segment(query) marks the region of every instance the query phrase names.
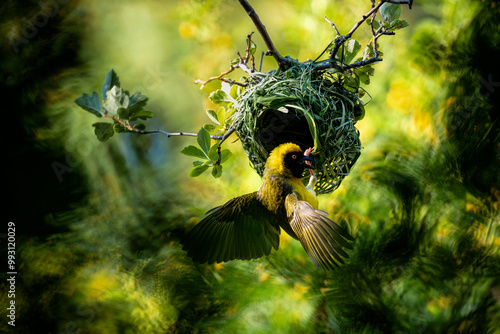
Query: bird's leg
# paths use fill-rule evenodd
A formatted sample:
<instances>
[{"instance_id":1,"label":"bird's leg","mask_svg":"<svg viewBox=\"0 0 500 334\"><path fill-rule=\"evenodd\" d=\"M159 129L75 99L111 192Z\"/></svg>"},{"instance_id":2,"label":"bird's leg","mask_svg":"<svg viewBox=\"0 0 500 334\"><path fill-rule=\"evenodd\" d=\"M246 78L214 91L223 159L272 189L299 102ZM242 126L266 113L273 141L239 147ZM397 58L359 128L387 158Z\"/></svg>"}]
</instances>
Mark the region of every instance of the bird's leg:
<instances>
[{"instance_id":1,"label":"bird's leg","mask_svg":"<svg viewBox=\"0 0 500 334\"><path fill-rule=\"evenodd\" d=\"M316 195L314 189L315 185L317 182L317 178L315 174L314 173L313 169L309 169L311 175L307 186L306 187L308 191L314 195ZM305 150L304 155L305 156L309 157L310 153L312 152L313 148L309 148ZM306 164L311 165L311 163L310 161L306 161Z\"/></svg>"}]
</instances>

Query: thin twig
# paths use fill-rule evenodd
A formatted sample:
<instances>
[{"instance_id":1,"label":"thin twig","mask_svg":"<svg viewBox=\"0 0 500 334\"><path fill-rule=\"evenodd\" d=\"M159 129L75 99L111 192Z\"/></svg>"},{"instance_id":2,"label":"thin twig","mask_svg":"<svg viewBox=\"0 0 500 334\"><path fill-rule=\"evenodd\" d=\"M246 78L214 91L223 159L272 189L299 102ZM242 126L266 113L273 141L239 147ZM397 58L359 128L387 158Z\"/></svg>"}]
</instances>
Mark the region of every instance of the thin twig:
<instances>
[{"instance_id":1,"label":"thin twig","mask_svg":"<svg viewBox=\"0 0 500 334\"><path fill-rule=\"evenodd\" d=\"M247 14L252 20L259 33L263 39L268 49L266 55L270 55L274 57L278 65L281 69L285 70L289 64L286 58L282 57L281 55L275 47L265 27L261 21L259 17L251 5L245 0L239 0L239 2L247 13Z\"/></svg>"},{"instance_id":2,"label":"thin twig","mask_svg":"<svg viewBox=\"0 0 500 334\"><path fill-rule=\"evenodd\" d=\"M201 84L202 89L205 85L214 80L219 80L230 83L239 85L244 87L248 85L246 84L234 81L229 79L223 78L226 75L230 73L235 69L241 67L239 63L235 65L231 65L229 69L229 70L226 71L217 76L211 77L205 81L198 79L193 82L197 84Z\"/></svg>"},{"instance_id":3,"label":"thin twig","mask_svg":"<svg viewBox=\"0 0 500 334\"><path fill-rule=\"evenodd\" d=\"M342 37L337 28L336 25L325 16L324 15L325 20L333 27L336 32L336 35Z\"/></svg>"},{"instance_id":4,"label":"thin twig","mask_svg":"<svg viewBox=\"0 0 500 334\"><path fill-rule=\"evenodd\" d=\"M127 130L140 134L146 134L161 133L167 135L168 137L175 136L186 136L197 137L197 133L179 132L173 133L165 131L160 129L154 130L142 130L134 128L133 126L127 123L120 119L115 115L111 115L107 113L105 113L101 114L105 117L110 118L112 119L114 123L118 123L125 127ZM225 137L223 136L219 136L211 135L210 138L216 140L221 140Z\"/></svg>"}]
</instances>

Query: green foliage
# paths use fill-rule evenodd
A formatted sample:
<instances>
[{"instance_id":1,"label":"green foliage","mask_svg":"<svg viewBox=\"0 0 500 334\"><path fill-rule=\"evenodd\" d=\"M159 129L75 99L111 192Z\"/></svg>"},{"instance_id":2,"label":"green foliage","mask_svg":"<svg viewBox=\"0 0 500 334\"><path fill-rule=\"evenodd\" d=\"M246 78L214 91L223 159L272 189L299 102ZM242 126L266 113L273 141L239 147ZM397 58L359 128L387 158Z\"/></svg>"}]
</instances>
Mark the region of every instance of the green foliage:
<instances>
[{"instance_id":1,"label":"green foliage","mask_svg":"<svg viewBox=\"0 0 500 334\"><path fill-rule=\"evenodd\" d=\"M211 167L212 167L212 177L219 178L222 174L222 163L226 162L230 158L231 154L230 150L224 149L221 150L221 156L220 161L218 151L219 147L218 143L211 145L211 140L209 132L204 128L202 127L197 134L197 140L199 147L190 145L181 150L181 153L185 155L202 159L193 162L194 167L190 170L189 175L191 177L196 177L200 175Z\"/></svg>"},{"instance_id":2,"label":"green foliage","mask_svg":"<svg viewBox=\"0 0 500 334\"><path fill-rule=\"evenodd\" d=\"M102 117L101 105L100 102L98 94L94 91L91 96L85 93L81 96L76 99L75 98L75 103L81 107L85 110L88 111L98 117Z\"/></svg>"},{"instance_id":3,"label":"green foliage","mask_svg":"<svg viewBox=\"0 0 500 334\"><path fill-rule=\"evenodd\" d=\"M143 123L132 123L139 119L146 120L154 116L153 112L148 110L143 109L146 105L149 98L139 92L134 93L131 97L129 92L120 88L120 84L119 77L112 68L106 75L102 88L102 108L98 94L94 91L91 96L85 93L73 101L80 107L98 117L107 117L112 119L112 123L99 122L92 125L95 129L95 134L98 140L102 142L106 141L112 137L115 133L136 132L143 133L147 126Z\"/></svg>"}]
</instances>

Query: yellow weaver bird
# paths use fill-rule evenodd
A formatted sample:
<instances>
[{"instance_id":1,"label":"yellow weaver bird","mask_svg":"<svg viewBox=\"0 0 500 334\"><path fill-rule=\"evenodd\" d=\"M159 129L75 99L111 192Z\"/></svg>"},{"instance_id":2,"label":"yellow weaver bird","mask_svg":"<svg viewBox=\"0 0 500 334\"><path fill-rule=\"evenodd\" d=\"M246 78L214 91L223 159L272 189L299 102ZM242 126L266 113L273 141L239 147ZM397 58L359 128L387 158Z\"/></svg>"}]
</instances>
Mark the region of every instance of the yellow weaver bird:
<instances>
[{"instance_id":1,"label":"yellow weaver bird","mask_svg":"<svg viewBox=\"0 0 500 334\"><path fill-rule=\"evenodd\" d=\"M328 213L318 210L318 201L313 188L317 180L312 171L307 188L300 179L305 168L313 169L311 164L314 160L308 156L309 149L305 156L298 145L291 143L284 143L273 149L266 161L262 186L255 192L234 198L222 205L208 211L206 217L187 233L181 242L188 255L195 261L201 263L218 263L236 259L247 260L269 255L272 249L279 250L280 227L292 237L299 240L315 266L330 269L344 262L342 257L347 258L348 254L342 248L353 249L348 240L354 240L345 230L328 218Z\"/></svg>"}]
</instances>

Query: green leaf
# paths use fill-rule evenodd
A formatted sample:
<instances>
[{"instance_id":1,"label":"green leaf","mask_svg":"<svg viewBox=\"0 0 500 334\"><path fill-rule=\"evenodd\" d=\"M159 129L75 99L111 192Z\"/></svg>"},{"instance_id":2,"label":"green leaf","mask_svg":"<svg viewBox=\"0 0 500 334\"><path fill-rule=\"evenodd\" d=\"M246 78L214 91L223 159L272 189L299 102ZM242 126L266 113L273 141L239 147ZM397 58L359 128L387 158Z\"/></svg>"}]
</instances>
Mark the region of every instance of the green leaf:
<instances>
[{"instance_id":1,"label":"green leaf","mask_svg":"<svg viewBox=\"0 0 500 334\"><path fill-rule=\"evenodd\" d=\"M395 20L391 25L390 30L397 30L402 29L409 26L409 23L405 20Z\"/></svg>"},{"instance_id":2,"label":"green leaf","mask_svg":"<svg viewBox=\"0 0 500 334\"><path fill-rule=\"evenodd\" d=\"M205 160L208 159L208 156L201 150L197 147L192 145L190 145L182 149L180 153L184 154L185 155L200 158Z\"/></svg>"},{"instance_id":3,"label":"green leaf","mask_svg":"<svg viewBox=\"0 0 500 334\"><path fill-rule=\"evenodd\" d=\"M349 64L354 58L361 48L361 47L360 43L353 39L349 39L344 45L344 63Z\"/></svg>"},{"instance_id":4,"label":"green leaf","mask_svg":"<svg viewBox=\"0 0 500 334\"><path fill-rule=\"evenodd\" d=\"M102 95L103 99L107 97L107 92L114 86L120 87L120 82L118 77L116 73L112 68L107 74L104 81L102 88Z\"/></svg>"},{"instance_id":5,"label":"green leaf","mask_svg":"<svg viewBox=\"0 0 500 334\"><path fill-rule=\"evenodd\" d=\"M91 125L96 129L94 131L99 141L103 142L107 140L114 135L114 128L113 130L114 124L112 123L98 122Z\"/></svg>"},{"instance_id":6,"label":"green leaf","mask_svg":"<svg viewBox=\"0 0 500 334\"><path fill-rule=\"evenodd\" d=\"M191 177L196 177L200 175L208 169L210 167L207 165L199 165L194 167L190 170L189 175Z\"/></svg>"},{"instance_id":7,"label":"green leaf","mask_svg":"<svg viewBox=\"0 0 500 334\"><path fill-rule=\"evenodd\" d=\"M116 112L116 113L122 121L123 120L128 120L130 115L129 111L125 108L121 107L119 107Z\"/></svg>"},{"instance_id":8,"label":"green leaf","mask_svg":"<svg viewBox=\"0 0 500 334\"><path fill-rule=\"evenodd\" d=\"M230 96L235 99L239 96L244 88L239 85L234 84L230 87L229 94Z\"/></svg>"},{"instance_id":9,"label":"green leaf","mask_svg":"<svg viewBox=\"0 0 500 334\"><path fill-rule=\"evenodd\" d=\"M132 121L136 120L139 118L143 120L146 120L147 118L151 118L155 115L154 114L152 111L146 110L140 110L136 112L131 112L132 116L130 116L129 120ZM126 109L129 110L129 109L130 108Z\"/></svg>"},{"instance_id":10,"label":"green leaf","mask_svg":"<svg viewBox=\"0 0 500 334\"><path fill-rule=\"evenodd\" d=\"M219 122L217 113L213 110L209 109L207 109L206 112L208 116L212 121L218 125L222 124Z\"/></svg>"},{"instance_id":11,"label":"green leaf","mask_svg":"<svg viewBox=\"0 0 500 334\"><path fill-rule=\"evenodd\" d=\"M222 166L220 165L215 165L212 169L212 176L215 178L220 178L222 174Z\"/></svg>"},{"instance_id":12,"label":"green leaf","mask_svg":"<svg viewBox=\"0 0 500 334\"><path fill-rule=\"evenodd\" d=\"M369 77L374 75L374 69L372 66L368 65L363 67L357 68L353 71L359 76L360 82L366 85L370 84L370 79Z\"/></svg>"},{"instance_id":13,"label":"green leaf","mask_svg":"<svg viewBox=\"0 0 500 334\"><path fill-rule=\"evenodd\" d=\"M385 21L390 23L398 19L401 13L401 5L397 4L393 4L385 3L380 7L380 12L384 20Z\"/></svg>"},{"instance_id":14,"label":"green leaf","mask_svg":"<svg viewBox=\"0 0 500 334\"><path fill-rule=\"evenodd\" d=\"M220 124L224 124L226 119L226 109L224 107L220 107L217 112L217 118L220 123Z\"/></svg>"},{"instance_id":15,"label":"green leaf","mask_svg":"<svg viewBox=\"0 0 500 334\"><path fill-rule=\"evenodd\" d=\"M87 111L99 117L102 117L101 108L101 107L98 94L94 91L91 96L85 93L81 96L77 98L74 102L82 108Z\"/></svg>"},{"instance_id":16,"label":"green leaf","mask_svg":"<svg viewBox=\"0 0 500 334\"><path fill-rule=\"evenodd\" d=\"M218 149L219 143L215 143L215 144L211 146L210 150L208 152L208 156L211 161L215 163L219 158L218 151Z\"/></svg>"},{"instance_id":17,"label":"green leaf","mask_svg":"<svg viewBox=\"0 0 500 334\"><path fill-rule=\"evenodd\" d=\"M117 133L121 133L129 131L126 127L119 123L114 123L113 128L113 130Z\"/></svg>"},{"instance_id":18,"label":"green leaf","mask_svg":"<svg viewBox=\"0 0 500 334\"><path fill-rule=\"evenodd\" d=\"M221 152L221 163L223 163L227 161L228 159L232 157L232 152L228 149L223 149Z\"/></svg>"},{"instance_id":19,"label":"green leaf","mask_svg":"<svg viewBox=\"0 0 500 334\"><path fill-rule=\"evenodd\" d=\"M382 24L381 20L374 20L373 23L373 27L375 31L379 28ZM371 20L366 20L367 25L370 25L371 24Z\"/></svg>"},{"instance_id":20,"label":"green leaf","mask_svg":"<svg viewBox=\"0 0 500 334\"><path fill-rule=\"evenodd\" d=\"M210 94L209 98L212 102L216 104L223 105L236 102L233 98L221 89L215 91Z\"/></svg>"},{"instance_id":21,"label":"green leaf","mask_svg":"<svg viewBox=\"0 0 500 334\"><path fill-rule=\"evenodd\" d=\"M202 127L206 130L207 130L209 133L213 131L218 127L212 124L206 124Z\"/></svg>"},{"instance_id":22,"label":"green leaf","mask_svg":"<svg viewBox=\"0 0 500 334\"><path fill-rule=\"evenodd\" d=\"M137 123L133 125L133 128L139 130L143 131L144 129L145 131L146 125L143 123Z\"/></svg>"},{"instance_id":23,"label":"green leaf","mask_svg":"<svg viewBox=\"0 0 500 334\"><path fill-rule=\"evenodd\" d=\"M116 114L119 107L128 108L129 104L129 98L128 93L123 90L115 85L107 92L106 98L104 98L104 106L107 112L112 114Z\"/></svg>"},{"instance_id":24,"label":"green leaf","mask_svg":"<svg viewBox=\"0 0 500 334\"><path fill-rule=\"evenodd\" d=\"M251 55L255 54L257 48L256 43L255 43L252 41L250 41L250 46L248 51ZM247 39L247 46L248 44L248 37Z\"/></svg>"},{"instance_id":25,"label":"green leaf","mask_svg":"<svg viewBox=\"0 0 500 334\"><path fill-rule=\"evenodd\" d=\"M208 152L211 146L211 140L210 135L208 131L202 127L199 131L197 135L197 141L202 150L208 155Z\"/></svg>"},{"instance_id":26,"label":"green leaf","mask_svg":"<svg viewBox=\"0 0 500 334\"><path fill-rule=\"evenodd\" d=\"M148 97L144 95L143 95L139 92L137 92L130 96L129 104L128 108L131 113L134 113L139 111L143 109L146 105L148 101Z\"/></svg>"}]
</instances>

